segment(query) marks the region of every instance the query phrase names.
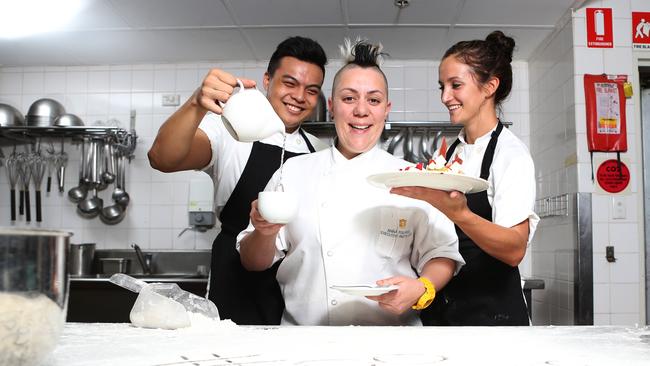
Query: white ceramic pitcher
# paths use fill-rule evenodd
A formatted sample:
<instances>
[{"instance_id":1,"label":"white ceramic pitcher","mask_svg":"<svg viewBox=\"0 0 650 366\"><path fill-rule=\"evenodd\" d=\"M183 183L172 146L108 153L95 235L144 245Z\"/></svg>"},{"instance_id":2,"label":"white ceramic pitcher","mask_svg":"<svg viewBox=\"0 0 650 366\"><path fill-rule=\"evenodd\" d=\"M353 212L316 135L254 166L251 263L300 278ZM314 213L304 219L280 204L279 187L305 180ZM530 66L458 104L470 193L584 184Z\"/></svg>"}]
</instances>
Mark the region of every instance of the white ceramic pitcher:
<instances>
[{"instance_id":1,"label":"white ceramic pitcher","mask_svg":"<svg viewBox=\"0 0 650 366\"><path fill-rule=\"evenodd\" d=\"M241 142L251 142L258 141L271 136L276 133L285 133L285 128L284 124L280 118L275 112L272 106L264 94L256 88L245 89L242 82L238 78L239 90L233 93L229 100L224 104L219 102L223 110L221 117L226 128L233 138Z\"/></svg>"}]
</instances>

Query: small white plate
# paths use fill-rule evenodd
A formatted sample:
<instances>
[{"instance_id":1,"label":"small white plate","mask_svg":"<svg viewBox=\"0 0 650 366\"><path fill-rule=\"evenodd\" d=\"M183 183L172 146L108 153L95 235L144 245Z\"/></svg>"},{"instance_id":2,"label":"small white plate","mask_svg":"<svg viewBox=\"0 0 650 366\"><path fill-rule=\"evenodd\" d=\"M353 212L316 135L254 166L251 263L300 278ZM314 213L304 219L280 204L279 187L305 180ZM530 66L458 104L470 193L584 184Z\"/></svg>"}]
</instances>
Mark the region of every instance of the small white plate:
<instances>
[{"instance_id":1,"label":"small white plate","mask_svg":"<svg viewBox=\"0 0 650 366\"><path fill-rule=\"evenodd\" d=\"M376 296L384 294L394 290L397 290L399 287L395 285L385 286L383 287L367 285L346 285L340 286L334 285L329 287L331 288L350 295L365 296Z\"/></svg>"},{"instance_id":2,"label":"small white plate","mask_svg":"<svg viewBox=\"0 0 650 366\"><path fill-rule=\"evenodd\" d=\"M421 171L406 171L402 172L392 172L376 174L368 176L367 179L371 184L383 188L411 186L418 186L447 191L459 191L463 193L474 193L487 190L489 183L484 179L472 177L460 174L448 173L441 173Z\"/></svg>"}]
</instances>

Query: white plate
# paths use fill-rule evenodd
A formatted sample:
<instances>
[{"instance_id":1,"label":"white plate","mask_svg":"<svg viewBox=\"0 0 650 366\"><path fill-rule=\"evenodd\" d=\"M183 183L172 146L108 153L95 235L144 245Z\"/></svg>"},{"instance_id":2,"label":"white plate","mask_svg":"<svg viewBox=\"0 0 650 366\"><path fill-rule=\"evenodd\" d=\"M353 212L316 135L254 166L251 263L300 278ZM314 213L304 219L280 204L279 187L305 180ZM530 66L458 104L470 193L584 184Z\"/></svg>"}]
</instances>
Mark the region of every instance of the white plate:
<instances>
[{"instance_id":1,"label":"white plate","mask_svg":"<svg viewBox=\"0 0 650 366\"><path fill-rule=\"evenodd\" d=\"M366 178L373 185L383 188L411 186L418 186L425 187L447 191L459 191L463 193L474 193L487 190L489 184L486 180L459 174L449 173L440 173L420 171L406 171L402 172L391 172L372 175Z\"/></svg>"},{"instance_id":2,"label":"white plate","mask_svg":"<svg viewBox=\"0 0 650 366\"><path fill-rule=\"evenodd\" d=\"M397 290L399 287L395 285L381 287L377 286L363 285L348 285L340 286L334 285L329 287L331 288L350 295L365 296L376 296L384 294L394 290Z\"/></svg>"}]
</instances>

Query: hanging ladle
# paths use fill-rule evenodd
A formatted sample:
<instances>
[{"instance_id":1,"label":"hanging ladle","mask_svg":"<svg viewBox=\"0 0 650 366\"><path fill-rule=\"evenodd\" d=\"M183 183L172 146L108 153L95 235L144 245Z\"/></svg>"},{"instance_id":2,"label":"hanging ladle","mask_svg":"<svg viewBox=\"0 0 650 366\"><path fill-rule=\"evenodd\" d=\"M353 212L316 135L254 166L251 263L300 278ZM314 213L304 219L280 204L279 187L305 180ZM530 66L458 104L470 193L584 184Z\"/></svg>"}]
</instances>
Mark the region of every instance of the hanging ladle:
<instances>
[{"instance_id":1,"label":"hanging ladle","mask_svg":"<svg viewBox=\"0 0 650 366\"><path fill-rule=\"evenodd\" d=\"M120 155L118 159L119 179L119 186L116 187L112 195L112 197L115 202L123 207L125 207L129 204L130 200L130 196L125 189L125 165L124 156Z\"/></svg>"},{"instance_id":2,"label":"hanging ladle","mask_svg":"<svg viewBox=\"0 0 650 366\"><path fill-rule=\"evenodd\" d=\"M404 137L405 132L402 128L395 136L393 136L388 145L387 150L390 154L393 154L397 145Z\"/></svg>"},{"instance_id":3,"label":"hanging ladle","mask_svg":"<svg viewBox=\"0 0 650 366\"><path fill-rule=\"evenodd\" d=\"M125 207L116 202L113 205L105 207L101 210L100 216L100 220L104 223L109 225L113 225L117 224L122 221L125 216ZM114 198L116 195L119 199L123 193L125 194L127 193L120 188L121 177L120 160L118 162L118 166L116 170L115 188L113 194Z\"/></svg>"},{"instance_id":4,"label":"hanging ladle","mask_svg":"<svg viewBox=\"0 0 650 366\"><path fill-rule=\"evenodd\" d=\"M431 153L433 156L438 149L438 145L439 139L440 139L442 134L442 130L441 130L437 132L433 140L433 142L431 148Z\"/></svg>"},{"instance_id":5,"label":"hanging ladle","mask_svg":"<svg viewBox=\"0 0 650 366\"><path fill-rule=\"evenodd\" d=\"M429 130L425 129L421 137L420 143L420 147L421 153L425 160L427 161L431 159L432 158L432 154L429 150Z\"/></svg>"},{"instance_id":6,"label":"hanging ladle","mask_svg":"<svg viewBox=\"0 0 650 366\"><path fill-rule=\"evenodd\" d=\"M93 218L100 214L103 204L103 200L97 196L97 188L100 184L98 176L98 154L99 156L98 143L92 140L90 146L92 162L90 167L91 173L91 184L93 192L93 195L79 202L77 206L79 214L87 218Z\"/></svg>"},{"instance_id":7,"label":"hanging ladle","mask_svg":"<svg viewBox=\"0 0 650 366\"><path fill-rule=\"evenodd\" d=\"M410 162L415 163L418 161L417 157L413 150L413 145L414 133L413 128L409 127L407 130L407 134L406 139L404 143L403 149L404 155L404 159Z\"/></svg>"},{"instance_id":8,"label":"hanging ladle","mask_svg":"<svg viewBox=\"0 0 650 366\"><path fill-rule=\"evenodd\" d=\"M104 183L109 184L114 182L116 177L115 170L115 166L111 143L107 140L105 141L103 146L104 152L104 160L103 158L104 167L103 171L101 175L101 179Z\"/></svg>"},{"instance_id":9,"label":"hanging ladle","mask_svg":"<svg viewBox=\"0 0 650 366\"><path fill-rule=\"evenodd\" d=\"M85 181L86 169L86 165L89 159L87 154L85 150L85 140L86 139L82 140L80 161L79 172L79 182L78 186L71 188L68 192L68 196L71 201L77 203L85 199L87 195L87 187Z\"/></svg>"}]
</instances>

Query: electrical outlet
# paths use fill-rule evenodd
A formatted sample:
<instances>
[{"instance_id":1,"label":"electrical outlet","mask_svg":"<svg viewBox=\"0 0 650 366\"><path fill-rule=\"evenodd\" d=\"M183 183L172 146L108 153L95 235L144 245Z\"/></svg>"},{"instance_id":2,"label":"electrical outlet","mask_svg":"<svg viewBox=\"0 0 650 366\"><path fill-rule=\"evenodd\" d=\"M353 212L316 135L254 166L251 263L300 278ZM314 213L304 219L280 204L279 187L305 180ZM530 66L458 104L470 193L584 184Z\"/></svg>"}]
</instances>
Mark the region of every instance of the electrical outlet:
<instances>
[{"instance_id":1,"label":"electrical outlet","mask_svg":"<svg viewBox=\"0 0 650 366\"><path fill-rule=\"evenodd\" d=\"M615 219L625 219L626 217L626 208L625 204L624 199L623 197L614 196L613 198L612 196L612 218Z\"/></svg>"},{"instance_id":2,"label":"electrical outlet","mask_svg":"<svg viewBox=\"0 0 650 366\"><path fill-rule=\"evenodd\" d=\"M163 94L162 97L162 106L179 106L180 104L180 95L176 94Z\"/></svg>"}]
</instances>

